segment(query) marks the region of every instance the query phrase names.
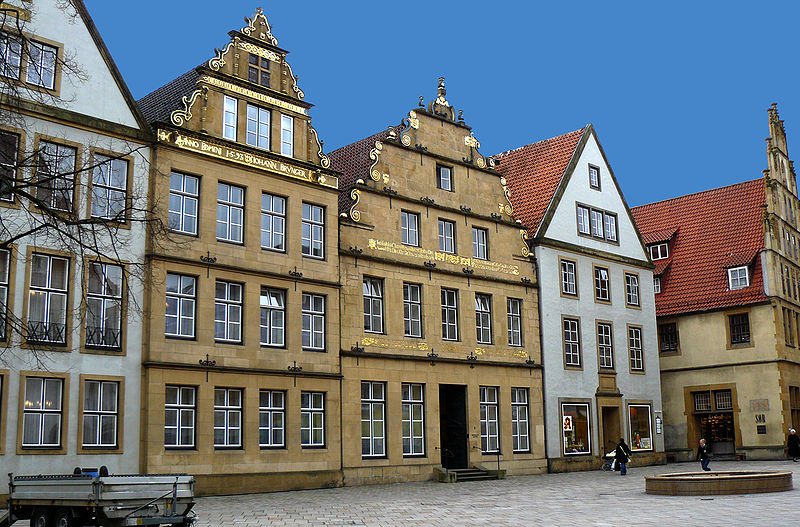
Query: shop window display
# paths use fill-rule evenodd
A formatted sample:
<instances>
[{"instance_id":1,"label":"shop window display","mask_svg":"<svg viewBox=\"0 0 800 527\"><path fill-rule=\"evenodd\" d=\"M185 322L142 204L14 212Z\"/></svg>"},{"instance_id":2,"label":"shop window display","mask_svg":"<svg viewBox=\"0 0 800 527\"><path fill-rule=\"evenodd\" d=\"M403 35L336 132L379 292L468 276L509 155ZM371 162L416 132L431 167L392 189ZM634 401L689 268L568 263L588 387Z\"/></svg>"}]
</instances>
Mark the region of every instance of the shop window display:
<instances>
[{"instance_id":1,"label":"shop window display","mask_svg":"<svg viewBox=\"0 0 800 527\"><path fill-rule=\"evenodd\" d=\"M629 417L629 426L630 436L629 445L632 451L637 451L652 450L653 448L651 409L650 405L631 405L628 407Z\"/></svg>"},{"instance_id":2,"label":"shop window display","mask_svg":"<svg viewBox=\"0 0 800 527\"><path fill-rule=\"evenodd\" d=\"M562 428L564 453L568 455L587 454L591 453L589 411L589 404L572 404L566 403L561 405L562 412Z\"/></svg>"}]
</instances>

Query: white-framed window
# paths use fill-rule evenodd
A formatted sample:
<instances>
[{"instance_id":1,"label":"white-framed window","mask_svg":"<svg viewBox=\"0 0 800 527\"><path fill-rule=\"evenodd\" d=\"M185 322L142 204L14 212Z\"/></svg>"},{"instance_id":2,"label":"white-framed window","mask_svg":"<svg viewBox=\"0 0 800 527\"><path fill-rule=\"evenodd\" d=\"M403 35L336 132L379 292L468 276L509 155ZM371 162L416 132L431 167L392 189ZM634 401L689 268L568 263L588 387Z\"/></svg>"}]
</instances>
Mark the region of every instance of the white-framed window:
<instances>
[{"instance_id":1,"label":"white-framed window","mask_svg":"<svg viewBox=\"0 0 800 527\"><path fill-rule=\"evenodd\" d=\"M324 207L303 202L302 207L302 254L309 257L322 259L324 256Z\"/></svg>"},{"instance_id":2,"label":"white-framed window","mask_svg":"<svg viewBox=\"0 0 800 527\"><path fill-rule=\"evenodd\" d=\"M449 191L453 191L452 168L446 166L438 165L436 166L437 182L437 187L441 189Z\"/></svg>"},{"instance_id":3,"label":"white-framed window","mask_svg":"<svg viewBox=\"0 0 800 527\"><path fill-rule=\"evenodd\" d=\"M281 114L281 154L292 158L294 150L294 121L292 117L287 115Z\"/></svg>"},{"instance_id":4,"label":"white-framed window","mask_svg":"<svg viewBox=\"0 0 800 527\"><path fill-rule=\"evenodd\" d=\"M614 367L613 356L613 338L612 325L608 323L598 322L597 325L597 343L599 363L600 368L608 368L610 369Z\"/></svg>"},{"instance_id":5,"label":"white-framed window","mask_svg":"<svg viewBox=\"0 0 800 527\"><path fill-rule=\"evenodd\" d=\"M477 259L486 260L488 259L488 231L482 228L474 227L472 229L473 253L473 257Z\"/></svg>"},{"instance_id":6,"label":"white-framed window","mask_svg":"<svg viewBox=\"0 0 800 527\"><path fill-rule=\"evenodd\" d=\"M406 211L401 211L401 240L403 244L413 246L419 246L419 214Z\"/></svg>"},{"instance_id":7,"label":"white-framed window","mask_svg":"<svg viewBox=\"0 0 800 527\"><path fill-rule=\"evenodd\" d=\"M234 388L215 388L214 393L214 444L215 448L234 448L241 447L242 443L241 439L242 425L242 390Z\"/></svg>"},{"instance_id":8,"label":"white-framed window","mask_svg":"<svg viewBox=\"0 0 800 527\"><path fill-rule=\"evenodd\" d=\"M270 63L269 59L250 53L248 60L248 80L259 85L269 87L270 85Z\"/></svg>"},{"instance_id":9,"label":"white-framed window","mask_svg":"<svg viewBox=\"0 0 800 527\"><path fill-rule=\"evenodd\" d=\"M30 84L43 87L49 89L55 89L56 66L58 51L55 47L39 42L33 41L29 41L28 48L28 62L26 82Z\"/></svg>"},{"instance_id":10,"label":"white-framed window","mask_svg":"<svg viewBox=\"0 0 800 527\"><path fill-rule=\"evenodd\" d=\"M425 456L425 428L424 405L424 385L413 383L402 383L401 387L402 405L402 422L403 454L405 457L414 456Z\"/></svg>"},{"instance_id":11,"label":"white-framed window","mask_svg":"<svg viewBox=\"0 0 800 527\"><path fill-rule=\"evenodd\" d=\"M36 188L35 197L44 207L56 210L67 211L73 211L77 149L72 147L46 141L40 141L39 161L36 171Z\"/></svg>"},{"instance_id":12,"label":"white-framed window","mask_svg":"<svg viewBox=\"0 0 800 527\"><path fill-rule=\"evenodd\" d=\"M654 294L658 294L662 292L662 288L661 279L660 277L654 277L653 281L654 289Z\"/></svg>"},{"instance_id":13,"label":"white-framed window","mask_svg":"<svg viewBox=\"0 0 800 527\"><path fill-rule=\"evenodd\" d=\"M590 210L591 226L591 233L593 237L603 238L604 232L604 227L603 212L596 210L592 209Z\"/></svg>"},{"instance_id":14,"label":"white-framed window","mask_svg":"<svg viewBox=\"0 0 800 527\"><path fill-rule=\"evenodd\" d=\"M485 454L499 452L499 423L498 400L498 393L499 389L495 387L481 386L479 390L480 392L480 417L481 439L481 452Z\"/></svg>"},{"instance_id":15,"label":"white-framed window","mask_svg":"<svg viewBox=\"0 0 800 527\"><path fill-rule=\"evenodd\" d=\"M60 344L66 343L67 301L68 293L69 259L44 254L34 253L32 256L29 295L29 303L27 333L27 340Z\"/></svg>"},{"instance_id":16,"label":"white-framed window","mask_svg":"<svg viewBox=\"0 0 800 527\"><path fill-rule=\"evenodd\" d=\"M628 407L629 420L629 446L632 451L644 451L653 450L653 442L651 408L650 404L630 404Z\"/></svg>"},{"instance_id":17,"label":"white-framed window","mask_svg":"<svg viewBox=\"0 0 800 527\"><path fill-rule=\"evenodd\" d=\"M165 335L175 337L185 337L190 338L195 336L196 278L191 276L168 273L166 287L166 302Z\"/></svg>"},{"instance_id":18,"label":"white-framed window","mask_svg":"<svg viewBox=\"0 0 800 527\"><path fill-rule=\"evenodd\" d=\"M642 343L642 333L641 328L631 326L628 330L629 355L630 359L630 367L631 371L644 371Z\"/></svg>"},{"instance_id":19,"label":"white-framed window","mask_svg":"<svg viewBox=\"0 0 800 527\"><path fill-rule=\"evenodd\" d=\"M169 230L192 235L197 235L199 188L199 179L193 176L172 172L170 178L170 192L168 222Z\"/></svg>"},{"instance_id":20,"label":"white-framed window","mask_svg":"<svg viewBox=\"0 0 800 527\"><path fill-rule=\"evenodd\" d=\"M165 390L165 436L164 443L166 448L191 448L195 446L196 426L196 396L197 388L192 386L182 386L166 385Z\"/></svg>"},{"instance_id":21,"label":"white-framed window","mask_svg":"<svg viewBox=\"0 0 800 527\"><path fill-rule=\"evenodd\" d=\"M22 41L5 33L0 32L0 76L9 77L15 79L19 79L20 75L22 52L23 46Z\"/></svg>"},{"instance_id":22,"label":"white-framed window","mask_svg":"<svg viewBox=\"0 0 800 527\"><path fill-rule=\"evenodd\" d=\"M577 296L577 285L576 262L568 260L560 260L561 284L561 292L566 295Z\"/></svg>"},{"instance_id":23,"label":"white-framed window","mask_svg":"<svg viewBox=\"0 0 800 527\"><path fill-rule=\"evenodd\" d=\"M364 318L364 331L371 333L383 333L383 328L384 311L383 306L383 281L379 279L366 277L363 280L363 296Z\"/></svg>"},{"instance_id":24,"label":"white-framed window","mask_svg":"<svg viewBox=\"0 0 800 527\"><path fill-rule=\"evenodd\" d=\"M121 335L122 307L123 281L123 270L121 266L96 262L91 262L88 271L88 281L86 291L86 345L107 348L120 349L122 344Z\"/></svg>"},{"instance_id":25,"label":"white-framed window","mask_svg":"<svg viewBox=\"0 0 800 527\"><path fill-rule=\"evenodd\" d=\"M530 452L529 399L529 392L528 388L511 387L511 395L512 443L513 452Z\"/></svg>"},{"instance_id":26,"label":"white-framed window","mask_svg":"<svg viewBox=\"0 0 800 527\"><path fill-rule=\"evenodd\" d=\"M455 222L441 219L438 222L438 230L439 250L443 252L453 254L456 252L455 247Z\"/></svg>"},{"instance_id":27,"label":"white-framed window","mask_svg":"<svg viewBox=\"0 0 800 527\"><path fill-rule=\"evenodd\" d=\"M441 293L442 330L442 336L443 340L449 340L454 341L458 340L458 290L442 288Z\"/></svg>"},{"instance_id":28,"label":"white-framed window","mask_svg":"<svg viewBox=\"0 0 800 527\"><path fill-rule=\"evenodd\" d=\"M563 340L565 359L565 365L570 366L581 366L580 332L579 327L579 320L570 318L563 318Z\"/></svg>"},{"instance_id":29,"label":"white-framed window","mask_svg":"<svg viewBox=\"0 0 800 527\"><path fill-rule=\"evenodd\" d=\"M576 204L576 213L578 233L582 235L605 240L616 244L618 240L617 214L610 212L583 205Z\"/></svg>"},{"instance_id":30,"label":"white-framed window","mask_svg":"<svg viewBox=\"0 0 800 527\"><path fill-rule=\"evenodd\" d=\"M589 164L588 170L589 176L589 180L590 188L597 190L600 190L601 187L600 182L600 171L598 167Z\"/></svg>"},{"instance_id":31,"label":"white-framed window","mask_svg":"<svg viewBox=\"0 0 800 527\"><path fill-rule=\"evenodd\" d=\"M591 232L589 208L582 206L578 205L576 210L578 233L590 236Z\"/></svg>"},{"instance_id":32,"label":"white-framed window","mask_svg":"<svg viewBox=\"0 0 800 527\"><path fill-rule=\"evenodd\" d=\"M92 192L91 211L92 217L102 218L122 222L126 221L125 214L127 207L127 189L128 161L124 159L113 158L97 154L95 158L95 165L92 172Z\"/></svg>"},{"instance_id":33,"label":"white-framed window","mask_svg":"<svg viewBox=\"0 0 800 527\"><path fill-rule=\"evenodd\" d=\"M604 220L605 234L605 238L607 241L616 242L617 240L617 215L607 212L603 214Z\"/></svg>"},{"instance_id":34,"label":"white-framed window","mask_svg":"<svg viewBox=\"0 0 800 527\"><path fill-rule=\"evenodd\" d=\"M650 255L652 260L656 260L665 259L669 257L669 246L667 242L651 245L649 248Z\"/></svg>"},{"instance_id":35,"label":"white-framed window","mask_svg":"<svg viewBox=\"0 0 800 527\"><path fill-rule=\"evenodd\" d=\"M270 138L271 114L269 110L253 105L247 104L246 144L264 149L269 151L270 145Z\"/></svg>"},{"instance_id":36,"label":"white-framed window","mask_svg":"<svg viewBox=\"0 0 800 527\"><path fill-rule=\"evenodd\" d=\"M259 446L262 448L285 448L285 392L277 390L260 390L259 395Z\"/></svg>"},{"instance_id":37,"label":"white-framed window","mask_svg":"<svg viewBox=\"0 0 800 527\"><path fill-rule=\"evenodd\" d=\"M5 341L7 338L7 316L8 296L10 269L10 251L4 249L0 249L0 341Z\"/></svg>"},{"instance_id":38,"label":"white-framed window","mask_svg":"<svg viewBox=\"0 0 800 527\"><path fill-rule=\"evenodd\" d=\"M404 336L413 337L422 337L422 313L421 292L422 286L418 284L404 283L403 288L404 327Z\"/></svg>"},{"instance_id":39,"label":"white-framed window","mask_svg":"<svg viewBox=\"0 0 800 527\"><path fill-rule=\"evenodd\" d=\"M361 381L361 433L362 457L380 457L386 455L385 434L385 383L381 382Z\"/></svg>"},{"instance_id":40,"label":"white-framed window","mask_svg":"<svg viewBox=\"0 0 800 527\"><path fill-rule=\"evenodd\" d=\"M640 306L639 283L639 277L635 274L629 273L625 273L625 282L626 304L630 306Z\"/></svg>"},{"instance_id":41,"label":"white-framed window","mask_svg":"<svg viewBox=\"0 0 800 527\"><path fill-rule=\"evenodd\" d=\"M742 266L728 269L729 288L731 290L741 289L749 286L749 274L747 266Z\"/></svg>"},{"instance_id":42,"label":"white-framed window","mask_svg":"<svg viewBox=\"0 0 800 527\"><path fill-rule=\"evenodd\" d=\"M19 149L20 136L16 134L0 130L0 201L15 202L14 188L16 181L16 175L19 161L18 157ZM2 62L0 62L0 69L2 69ZM0 47L2 45L2 40L0 40ZM0 39L2 38L2 33L0 33Z\"/></svg>"},{"instance_id":43,"label":"white-framed window","mask_svg":"<svg viewBox=\"0 0 800 527\"><path fill-rule=\"evenodd\" d=\"M591 426L589 410L589 405L585 403L561 403L562 430L562 440L563 453L566 455L578 455L591 453Z\"/></svg>"},{"instance_id":44,"label":"white-framed window","mask_svg":"<svg viewBox=\"0 0 800 527\"><path fill-rule=\"evenodd\" d=\"M507 313L508 335L508 345L518 347L523 346L522 313L522 300L517 298L507 298Z\"/></svg>"},{"instance_id":45,"label":"white-framed window","mask_svg":"<svg viewBox=\"0 0 800 527\"><path fill-rule=\"evenodd\" d=\"M238 103L237 99L226 95L224 96L223 115L223 138L235 141L237 140L238 108Z\"/></svg>"},{"instance_id":46,"label":"white-framed window","mask_svg":"<svg viewBox=\"0 0 800 527\"><path fill-rule=\"evenodd\" d=\"M244 188L226 183L218 183L218 194L216 228L216 239L220 241L226 241L236 243L242 243L243 239L244 207Z\"/></svg>"},{"instance_id":47,"label":"white-framed window","mask_svg":"<svg viewBox=\"0 0 800 527\"><path fill-rule=\"evenodd\" d=\"M260 342L261 346L275 347L283 347L285 344L285 322L286 318L285 291L262 287L260 297Z\"/></svg>"},{"instance_id":48,"label":"white-framed window","mask_svg":"<svg viewBox=\"0 0 800 527\"><path fill-rule=\"evenodd\" d=\"M265 249L276 251L285 251L286 200L286 198L266 193L262 193L261 220L261 247Z\"/></svg>"},{"instance_id":49,"label":"white-framed window","mask_svg":"<svg viewBox=\"0 0 800 527\"><path fill-rule=\"evenodd\" d=\"M119 383L112 381L86 380L84 384L83 417L83 447L115 448L117 444Z\"/></svg>"},{"instance_id":50,"label":"white-framed window","mask_svg":"<svg viewBox=\"0 0 800 527\"><path fill-rule=\"evenodd\" d=\"M227 342L240 343L242 339L241 329L242 325L243 297L243 288L242 284L227 281L217 280L215 284L215 328L214 333L216 342Z\"/></svg>"},{"instance_id":51,"label":"white-framed window","mask_svg":"<svg viewBox=\"0 0 800 527\"><path fill-rule=\"evenodd\" d=\"M479 294L475 294L476 324L476 339L478 343L485 344L492 344L492 323L491 300L491 295Z\"/></svg>"},{"instance_id":52,"label":"white-framed window","mask_svg":"<svg viewBox=\"0 0 800 527\"><path fill-rule=\"evenodd\" d=\"M325 394L322 392L301 392L301 445L303 448L312 447L325 447Z\"/></svg>"},{"instance_id":53,"label":"white-framed window","mask_svg":"<svg viewBox=\"0 0 800 527\"><path fill-rule=\"evenodd\" d=\"M321 295L302 293L302 346L304 350L324 351L325 347L325 297Z\"/></svg>"},{"instance_id":54,"label":"white-framed window","mask_svg":"<svg viewBox=\"0 0 800 527\"><path fill-rule=\"evenodd\" d=\"M59 378L27 377L25 381L25 398L23 408L23 422L22 447L61 447L61 442L63 394L63 380Z\"/></svg>"},{"instance_id":55,"label":"white-framed window","mask_svg":"<svg viewBox=\"0 0 800 527\"><path fill-rule=\"evenodd\" d=\"M594 268L595 280L595 299L599 301L610 301L610 295L609 272L607 268L597 267Z\"/></svg>"}]
</instances>

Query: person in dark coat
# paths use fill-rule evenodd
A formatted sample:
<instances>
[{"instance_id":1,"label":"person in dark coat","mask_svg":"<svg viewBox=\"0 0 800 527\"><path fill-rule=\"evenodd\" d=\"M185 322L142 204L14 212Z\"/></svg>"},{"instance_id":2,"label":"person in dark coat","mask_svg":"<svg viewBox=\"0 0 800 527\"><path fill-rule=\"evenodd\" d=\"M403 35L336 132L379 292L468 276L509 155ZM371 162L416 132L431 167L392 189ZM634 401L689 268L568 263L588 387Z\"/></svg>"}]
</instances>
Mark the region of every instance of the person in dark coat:
<instances>
[{"instance_id":1,"label":"person in dark coat","mask_svg":"<svg viewBox=\"0 0 800 527\"><path fill-rule=\"evenodd\" d=\"M699 460L703 471L710 471L709 465L710 459L710 450L706 443L706 440L704 439L700 439L696 459L696 461Z\"/></svg>"},{"instance_id":2,"label":"person in dark coat","mask_svg":"<svg viewBox=\"0 0 800 527\"><path fill-rule=\"evenodd\" d=\"M616 447L615 454L615 458L620 468L620 472L621 476L625 476L627 473L627 465L631 451L627 444L625 442L624 438L620 438L619 442Z\"/></svg>"},{"instance_id":3,"label":"person in dark coat","mask_svg":"<svg viewBox=\"0 0 800 527\"><path fill-rule=\"evenodd\" d=\"M792 458L794 462L797 462L800 457L800 436L797 435L796 430L793 428L789 430L789 434L787 440L787 448L788 456Z\"/></svg>"}]
</instances>

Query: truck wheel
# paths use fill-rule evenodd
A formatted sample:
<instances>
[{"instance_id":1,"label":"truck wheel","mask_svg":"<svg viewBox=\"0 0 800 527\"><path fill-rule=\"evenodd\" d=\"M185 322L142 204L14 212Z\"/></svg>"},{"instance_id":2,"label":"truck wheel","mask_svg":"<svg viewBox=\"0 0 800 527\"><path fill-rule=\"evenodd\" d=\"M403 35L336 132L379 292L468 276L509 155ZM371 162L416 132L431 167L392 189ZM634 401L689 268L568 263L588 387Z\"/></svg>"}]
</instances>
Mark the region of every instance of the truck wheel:
<instances>
[{"instance_id":1,"label":"truck wheel","mask_svg":"<svg viewBox=\"0 0 800 527\"><path fill-rule=\"evenodd\" d=\"M49 515L47 510L42 508L38 508L33 511L30 520L30 527L50 527Z\"/></svg>"},{"instance_id":2,"label":"truck wheel","mask_svg":"<svg viewBox=\"0 0 800 527\"><path fill-rule=\"evenodd\" d=\"M75 527L75 521L70 510L66 509L59 509L56 513L53 519L52 527Z\"/></svg>"}]
</instances>

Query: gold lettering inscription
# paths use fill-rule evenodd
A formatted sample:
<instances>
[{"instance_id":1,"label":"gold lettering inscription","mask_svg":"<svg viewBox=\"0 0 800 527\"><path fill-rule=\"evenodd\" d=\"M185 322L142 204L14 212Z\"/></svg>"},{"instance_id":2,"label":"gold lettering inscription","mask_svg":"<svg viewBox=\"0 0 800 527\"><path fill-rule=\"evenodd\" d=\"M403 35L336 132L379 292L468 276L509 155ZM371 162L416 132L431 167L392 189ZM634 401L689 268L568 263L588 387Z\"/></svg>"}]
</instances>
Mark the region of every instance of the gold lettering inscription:
<instances>
[{"instance_id":1,"label":"gold lettering inscription","mask_svg":"<svg viewBox=\"0 0 800 527\"><path fill-rule=\"evenodd\" d=\"M471 267L477 270L505 274L509 274L515 276L519 276L519 266L494 262L456 255L417 247L413 247L394 242L379 240L369 239L367 248L396 255L447 263L462 267Z\"/></svg>"},{"instance_id":2,"label":"gold lettering inscription","mask_svg":"<svg viewBox=\"0 0 800 527\"><path fill-rule=\"evenodd\" d=\"M200 82L223 89L234 92L249 98L256 99L262 102L284 109L304 115L308 115L307 109L297 105L245 88L239 86L210 76L201 76Z\"/></svg>"}]
</instances>

